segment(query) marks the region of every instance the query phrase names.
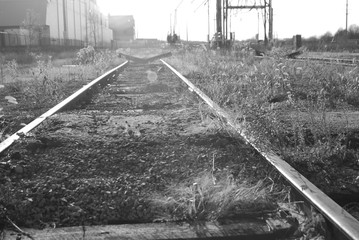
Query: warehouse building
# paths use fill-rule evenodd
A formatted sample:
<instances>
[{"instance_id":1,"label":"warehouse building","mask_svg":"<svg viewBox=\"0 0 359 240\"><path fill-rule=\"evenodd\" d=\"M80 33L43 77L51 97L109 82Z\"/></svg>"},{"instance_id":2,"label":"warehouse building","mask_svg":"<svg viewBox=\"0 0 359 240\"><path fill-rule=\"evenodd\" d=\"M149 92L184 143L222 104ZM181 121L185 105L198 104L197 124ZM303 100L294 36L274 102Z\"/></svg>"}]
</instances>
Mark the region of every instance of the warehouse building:
<instances>
[{"instance_id":1,"label":"warehouse building","mask_svg":"<svg viewBox=\"0 0 359 240\"><path fill-rule=\"evenodd\" d=\"M135 21L133 16L131 15L122 15L118 16L109 16L109 26L113 31L113 47L115 48L123 46L132 42L135 38Z\"/></svg>"},{"instance_id":2,"label":"warehouse building","mask_svg":"<svg viewBox=\"0 0 359 240\"><path fill-rule=\"evenodd\" d=\"M35 45L45 46L49 45L72 46L84 46L89 44L98 47L110 47L113 34L109 26L108 17L100 13L96 0L0 0L0 47L5 46Z\"/></svg>"}]
</instances>

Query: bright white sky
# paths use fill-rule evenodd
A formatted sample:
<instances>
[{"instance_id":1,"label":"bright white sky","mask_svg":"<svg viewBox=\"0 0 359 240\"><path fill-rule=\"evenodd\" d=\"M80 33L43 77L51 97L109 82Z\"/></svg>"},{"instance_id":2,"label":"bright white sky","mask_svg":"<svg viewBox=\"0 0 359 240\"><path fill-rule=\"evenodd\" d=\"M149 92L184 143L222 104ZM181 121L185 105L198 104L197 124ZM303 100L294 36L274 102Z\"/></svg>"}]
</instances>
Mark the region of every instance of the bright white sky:
<instances>
[{"instance_id":1,"label":"bright white sky","mask_svg":"<svg viewBox=\"0 0 359 240\"><path fill-rule=\"evenodd\" d=\"M296 34L300 34L304 37L320 36L329 31L334 34L340 28L345 28L345 18L346 0L272 0L274 11L274 36L280 38L289 38ZM141 38L155 38L164 40L167 34L170 30L170 16L174 17L174 11L182 0L97 0L99 6L103 13L113 15L134 15L136 27L136 37ZM183 40L187 40L187 31L189 40L206 40L208 32L208 5L203 4L207 0L184 0L177 11L177 24L176 33L179 33ZM231 31L235 33L237 40L253 38L258 31L258 12L255 10L231 10ZM355 24L359 25L359 0L349 0L349 16L348 25ZM215 6L216 0L209 0L210 12L210 35L213 35L215 27ZM234 5L247 3L250 4L255 0L229 0ZM263 38L263 22L261 18L262 12L259 12L260 18L260 38Z\"/></svg>"}]
</instances>

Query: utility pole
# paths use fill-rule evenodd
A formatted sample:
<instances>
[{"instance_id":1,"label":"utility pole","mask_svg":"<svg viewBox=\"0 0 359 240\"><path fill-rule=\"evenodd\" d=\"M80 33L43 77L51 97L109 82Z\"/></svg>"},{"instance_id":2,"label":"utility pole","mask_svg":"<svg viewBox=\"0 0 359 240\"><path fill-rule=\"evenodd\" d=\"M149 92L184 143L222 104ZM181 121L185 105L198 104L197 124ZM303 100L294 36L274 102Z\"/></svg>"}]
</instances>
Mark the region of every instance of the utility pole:
<instances>
[{"instance_id":1,"label":"utility pole","mask_svg":"<svg viewBox=\"0 0 359 240\"><path fill-rule=\"evenodd\" d=\"M257 29L257 33L256 40L258 41L259 40L260 28L260 14L258 10L257 15L257 26L258 24Z\"/></svg>"},{"instance_id":2,"label":"utility pole","mask_svg":"<svg viewBox=\"0 0 359 240\"><path fill-rule=\"evenodd\" d=\"M214 37L216 34L216 26L217 28L216 24L216 20L217 22L216 18L213 18L213 27Z\"/></svg>"},{"instance_id":3,"label":"utility pole","mask_svg":"<svg viewBox=\"0 0 359 240\"><path fill-rule=\"evenodd\" d=\"M177 21L177 8L175 9L174 18L174 24L173 29L173 33L174 35L176 31Z\"/></svg>"},{"instance_id":4,"label":"utility pole","mask_svg":"<svg viewBox=\"0 0 359 240\"><path fill-rule=\"evenodd\" d=\"M188 43L188 21L186 24L186 39Z\"/></svg>"},{"instance_id":5,"label":"utility pole","mask_svg":"<svg viewBox=\"0 0 359 240\"><path fill-rule=\"evenodd\" d=\"M225 0L225 41L227 41L228 37L228 0Z\"/></svg>"},{"instance_id":6,"label":"utility pole","mask_svg":"<svg viewBox=\"0 0 359 240\"><path fill-rule=\"evenodd\" d=\"M89 15L89 11L88 6L86 1L85 3L85 17L86 33L86 45L89 45L89 41L88 30L88 23Z\"/></svg>"},{"instance_id":7,"label":"utility pole","mask_svg":"<svg viewBox=\"0 0 359 240\"><path fill-rule=\"evenodd\" d=\"M216 24L217 28L216 29L216 33L222 33L222 5L221 1L223 0L217 0L216 9Z\"/></svg>"},{"instance_id":8,"label":"utility pole","mask_svg":"<svg viewBox=\"0 0 359 240\"><path fill-rule=\"evenodd\" d=\"M268 33L269 37L269 41L272 41L273 39L273 13L272 0L269 0L269 31Z\"/></svg>"},{"instance_id":9,"label":"utility pole","mask_svg":"<svg viewBox=\"0 0 359 240\"><path fill-rule=\"evenodd\" d=\"M348 0L346 0L346 31L348 34Z\"/></svg>"},{"instance_id":10,"label":"utility pole","mask_svg":"<svg viewBox=\"0 0 359 240\"><path fill-rule=\"evenodd\" d=\"M264 42L266 47L268 43L267 32L267 2L268 1L264 0Z\"/></svg>"},{"instance_id":11,"label":"utility pole","mask_svg":"<svg viewBox=\"0 0 359 240\"><path fill-rule=\"evenodd\" d=\"M73 1L73 15L74 29L74 36L75 40L77 40L76 33L76 18L75 5L75 1Z\"/></svg>"},{"instance_id":12,"label":"utility pole","mask_svg":"<svg viewBox=\"0 0 359 240\"><path fill-rule=\"evenodd\" d=\"M222 46L224 43L224 41L226 33L225 30L226 32L226 26L225 28L226 22L225 7L225 0L223 0L222 3L222 34L221 38L222 42Z\"/></svg>"},{"instance_id":13,"label":"utility pole","mask_svg":"<svg viewBox=\"0 0 359 240\"><path fill-rule=\"evenodd\" d=\"M210 2L211 1L207 0L208 8L208 38L207 39L209 43L210 41Z\"/></svg>"},{"instance_id":14,"label":"utility pole","mask_svg":"<svg viewBox=\"0 0 359 240\"><path fill-rule=\"evenodd\" d=\"M170 34L172 34L172 14L170 14Z\"/></svg>"},{"instance_id":15,"label":"utility pole","mask_svg":"<svg viewBox=\"0 0 359 240\"><path fill-rule=\"evenodd\" d=\"M63 0L63 15L64 27L63 25L64 29L63 31L64 39L64 45L67 45L68 33L68 27L67 22L68 24L67 15L67 0Z\"/></svg>"},{"instance_id":16,"label":"utility pole","mask_svg":"<svg viewBox=\"0 0 359 240\"><path fill-rule=\"evenodd\" d=\"M83 46L83 41L82 26L82 1L77 2L79 3L79 12L80 18L79 16L80 28L80 36L81 46Z\"/></svg>"}]
</instances>

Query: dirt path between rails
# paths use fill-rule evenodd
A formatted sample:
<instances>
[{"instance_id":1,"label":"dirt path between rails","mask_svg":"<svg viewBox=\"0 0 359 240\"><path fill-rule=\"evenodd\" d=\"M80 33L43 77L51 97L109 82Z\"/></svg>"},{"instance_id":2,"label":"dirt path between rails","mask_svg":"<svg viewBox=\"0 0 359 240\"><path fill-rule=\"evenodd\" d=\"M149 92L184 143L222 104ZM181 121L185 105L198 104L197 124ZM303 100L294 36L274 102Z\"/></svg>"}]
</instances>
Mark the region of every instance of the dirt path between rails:
<instances>
[{"instance_id":1,"label":"dirt path between rails","mask_svg":"<svg viewBox=\"0 0 359 240\"><path fill-rule=\"evenodd\" d=\"M169 185L204 171L220 171L229 170L237 178L241 178L256 182L269 176L276 182L279 178L277 173L251 148L239 140L230 137L226 131L222 130L219 123L209 117L208 112L168 69L159 63L147 65L132 65L120 75L119 80L104 88L102 93L96 96L91 103L83 109L75 109L54 115L35 131L33 135L18 142L10 148L3 160L10 160L15 169L0 168L1 174L0 194L4 194L2 205L6 206L8 216L19 225L28 227L61 226L72 226L84 224L114 224L134 222L150 222L157 218L160 210L150 205L149 198L153 193L163 191Z\"/></svg>"}]
</instances>

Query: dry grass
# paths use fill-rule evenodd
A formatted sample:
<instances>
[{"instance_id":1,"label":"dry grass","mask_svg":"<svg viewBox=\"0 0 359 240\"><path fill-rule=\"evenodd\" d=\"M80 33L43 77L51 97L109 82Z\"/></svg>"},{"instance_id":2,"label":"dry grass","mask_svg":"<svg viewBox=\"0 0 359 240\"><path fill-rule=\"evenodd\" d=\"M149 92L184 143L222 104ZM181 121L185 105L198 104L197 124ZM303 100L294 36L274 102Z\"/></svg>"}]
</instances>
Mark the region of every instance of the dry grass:
<instances>
[{"instance_id":1,"label":"dry grass","mask_svg":"<svg viewBox=\"0 0 359 240\"><path fill-rule=\"evenodd\" d=\"M119 59L114 52L105 51L101 52L95 52L95 60L90 64L73 65L75 58L58 58L68 56L68 54L62 55L57 54L57 58L53 59L47 54L31 54L34 62L27 65L21 65L14 59L5 62L1 65L2 71L1 82L5 85L7 93L18 99L20 103L29 103L36 108L52 106L69 95L69 90L74 91L81 86L94 79L108 69L123 62L123 60Z\"/></svg>"},{"instance_id":2,"label":"dry grass","mask_svg":"<svg viewBox=\"0 0 359 240\"><path fill-rule=\"evenodd\" d=\"M225 54L218 52L205 52L197 50L192 52L181 52L170 59L170 63L187 76L191 81L205 92L214 101L234 115L238 115L240 119L244 119L245 126L259 139L265 139L272 144L272 148L278 149L284 157L296 161L301 160L293 156L293 153L302 159L321 162L333 155L332 149L336 149L340 152L338 156L346 156L347 147L338 147L343 142L343 138L347 133L348 126L340 126L340 130L335 134L329 134L335 126L328 124L327 119L328 112L340 112L357 111L359 104L358 98L359 90L359 82L357 76L359 72L359 68L350 69L340 66L308 62L295 62L276 57L259 60L246 51L233 52ZM287 116L300 115L306 113L308 117L305 122ZM274 102L281 97L285 99Z\"/></svg>"},{"instance_id":3,"label":"dry grass","mask_svg":"<svg viewBox=\"0 0 359 240\"><path fill-rule=\"evenodd\" d=\"M152 204L156 206L158 210L158 216L160 219L173 220L212 220L227 217L232 217L250 212L257 212L275 209L277 206L270 193L271 187L265 185L263 181L259 181L255 184L250 184L246 182L239 182L234 179L232 175L225 171L215 175L206 171L197 176L176 184L170 185L164 194L157 194L151 197Z\"/></svg>"}]
</instances>

